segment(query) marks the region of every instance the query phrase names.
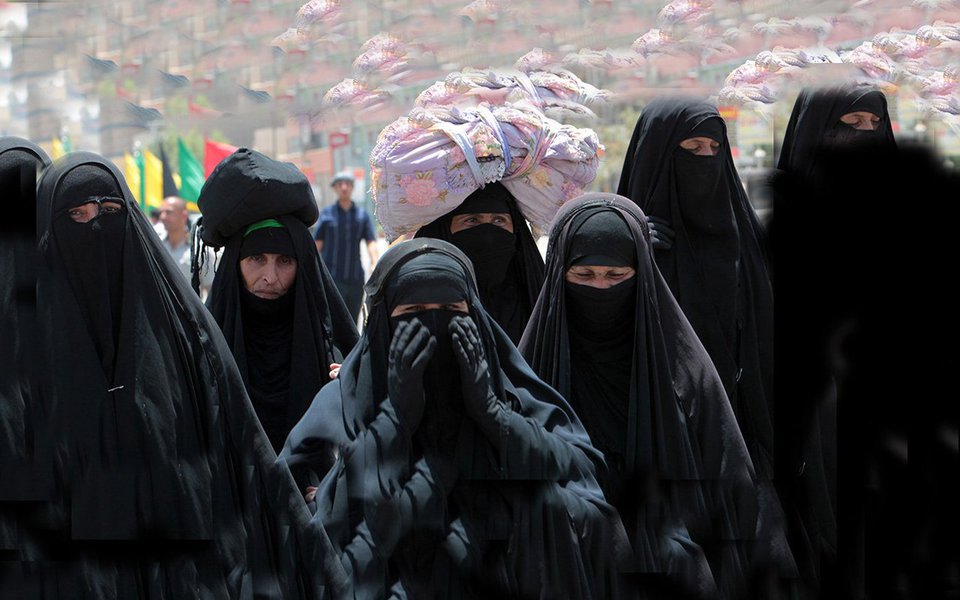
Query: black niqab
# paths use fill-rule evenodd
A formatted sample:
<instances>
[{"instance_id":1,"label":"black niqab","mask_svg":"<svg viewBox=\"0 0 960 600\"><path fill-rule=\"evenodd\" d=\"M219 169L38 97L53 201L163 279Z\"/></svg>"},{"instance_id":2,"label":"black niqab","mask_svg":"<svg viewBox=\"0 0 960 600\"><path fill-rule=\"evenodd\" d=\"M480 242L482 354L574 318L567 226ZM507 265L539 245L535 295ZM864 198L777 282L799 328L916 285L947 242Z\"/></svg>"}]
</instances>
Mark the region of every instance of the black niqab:
<instances>
[{"instance_id":1,"label":"black niqab","mask_svg":"<svg viewBox=\"0 0 960 600\"><path fill-rule=\"evenodd\" d=\"M873 143L881 149L895 149L896 145L885 95L875 88L862 86L844 89L836 88L802 91L796 100L784 134L777 165L778 169L802 177L813 175L824 166L819 164L824 158L823 152L833 147L840 148L859 143ZM857 130L839 120L845 114L858 111L867 111L880 117L877 130Z\"/></svg>"},{"instance_id":2,"label":"black niqab","mask_svg":"<svg viewBox=\"0 0 960 600\"><path fill-rule=\"evenodd\" d=\"M519 341L543 282L543 259L529 228L513 197L502 183L494 182L476 191L454 210L420 229L414 237L439 239L454 244L470 258L476 274L480 297L489 313L515 344ZM452 216L469 213L510 213L514 229L513 234L493 224L484 224L451 234Z\"/></svg>"},{"instance_id":3,"label":"black niqab","mask_svg":"<svg viewBox=\"0 0 960 600\"><path fill-rule=\"evenodd\" d=\"M256 410L275 450L279 451L291 428L300 419L316 392L329 381L329 364L341 362L357 340L356 324L349 315L307 229L319 215L309 182L293 165L276 161L243 147L220 163L205 184L198 201L203 217L202 237L208 244L225 246L207 303L230 346ZM256 298L246 290L238 262L254 252L288 253L298 261L294 286L282 297L270 300ZM293 472L302 487L318 483L313 474ZM249 226L273 218L280 226L261 227L246 235Z\"/></svg>"},{"instance_id":4,"label":"black niqab","mask_svg":"<svg viewBox=\"0 0 960 600\"><path fill-rule=\"evenodd\" d=\"M232 357L216 325L180 273L136 203L116 167L98 155L76 151L45 171L37 187L40 270L38 286L38 329L44 351L41 390L61 499L43 527L56 534L53 543L41 552L64 562L64 568L51 573L59 586L57 595L135 598L192 597L200 590L214 598L322 597L346 582L322 531L305 538L309 515L289 473L275 464L275 455L257 420ZM120 279L117 292L108 281L98 291L82 279L100 274L99 267L65 257L83 252L70 228L91 230L104 217L118 220L93 235L102 252L116 252L117 273L103 272ZM117 193L124 210L101 214L89 223L65 222L63 210L78 202L73 190L93 184L99 194L105 184ZM117 333L112 372L105 371L99 317L91 305L109 303L114 292L121 298L118 320L109 322Z\"/></svg>"},{"instance_id":5,"label":"black niqab","mask_svg":"<svg viewBox=\"0 0 960 600\"><path fill-rule=\"evenodd\" d=\"M93 165L81 165L67 173L59 183L57 191L58 202L53 208L53 231L59 240L60 260L85 319L108 382L113 378L121 316L123 277L122 259L127 217L124 206L119 212L107 212L99 205L103 198L114 198L122 204L122 192L119 184L110 172ZM97 205L100 210L98 215L86 223L75 222L70 217L69 210L91 203Z\"/></svg>"},{"instance_id":6,"label":"black niqab","mask_svg":"<svg viewBox=\"0 0 960 600\"><path fill-rule=\"evenodd\" d=\"M761 226L748 200L734 164L724 124L714 104L687 98L665 98L652 101L642 111L627 152L617 194L633 199L646 215L668 221L675 232L673 248L654 250L657 267L712 360L731 403L758 474L769 479L772 475L773 447L773 300L763 247ZM678 147L683 140L696 135L717 136L720 146L717 156L698 156Z\"/></svg>"},{"instance_id":7,"label":"black niqab","mask_svg":"<svg viewBox=\"0 0 960 600\"><path fill-rule=\"evenodd\" d=\"M610 553L617 541L610 511L594 481L594 465L603 463L566 401L535 377L500 327L487 315L478 298L469 259L452 245L434 239L416 239L393 246L380 260L366 287L369 315L362 339L344 362L339 379L322 390L288 440L281 458L304 461L327 439L338 444L341 456L318 490L316 516L332 534L362 598L380 598L388 592L416 597L618 597L618 580ZM488 361L491 387L505 410L501 434L495 441L481 431L470 416L445 415L444 425L460 424L453 437L456 446L444 452L428 420L420 423L411 446L405 446L394 420L387 387L387 351L392 337L391 310L396 304L457 299L464 291ZM377 522L377 507L397 492L416 505L431 505L418 516L402 512L401 519L431 520L401 540L395 550L385 547ZM409 488L425 476L454 473L450 490ZM431 389L430 378L451 378L451 373L425 373L427 408L439 390ZM426 322L431 331L441 331L449 316L433 310L436 323ZM438 285L439 296L421 292L428 280ZM454 404L460 397L455 390L441 401ZM434 357L444 361L444 351L438 343ZM460 370L455 358L450 368Z\"/></svg>"},{"instance_id":8,"label":"black niqab","mask_svg":"<svg viewBox=\"0 0 960 600\"><path fill-rule=\"evenodd\" d=\"M793 563L784 541L775 500L758 493L753 466L721 382L712 363L656 267L643 213L625 198L609 194L588 194L561 207L551 230L545 286L519 348L536 373L570 400L610 466L602 480L606 496L618 507L633 544L637 570L642 573L668 573L680 584L680 590L665 591L669 598L681 593L707 598L719 591L726 597L739 597L758 566L767 560L789 573ZM595 342L577 334L580 320L598 318L586 314L590 307L573 299L564 275L584 246L619 248L629 238L634 256L619 263L633 265L637 272L624 292L615 290L627 281L597 293L614 291L610 298L631 297L631 315L620 317L628 339L616 338L607 352L596 350ZM619 225L601 230L587 227L582 241L579 234L602 213L615 217Z\"/></svg>"}]
</instances>

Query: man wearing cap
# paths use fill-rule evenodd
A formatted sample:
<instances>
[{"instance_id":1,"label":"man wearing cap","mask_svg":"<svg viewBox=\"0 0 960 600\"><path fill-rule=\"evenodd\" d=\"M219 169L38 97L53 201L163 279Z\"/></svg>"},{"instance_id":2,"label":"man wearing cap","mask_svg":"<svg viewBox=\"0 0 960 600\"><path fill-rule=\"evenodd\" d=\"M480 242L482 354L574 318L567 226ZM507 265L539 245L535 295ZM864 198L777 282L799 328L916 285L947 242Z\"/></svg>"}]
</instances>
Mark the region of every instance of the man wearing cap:
<instances>
[{"instance_id":1,"label":"man wearing cap","mask_svg":"<svg viewBox=\"0 0 960 600\"><path fill-rule=\"evenodd\" d=\"M361 240L366 242L371 269L376 262L378 255L377 241L371 217L364 209L356 205L351 198L354 187L354 181L350 173L340 172L333 179L332 186L337 196L337 202L322 210L315 236L316 245L322 256L351 315L357 319L362 301L364 276L359 247Z\"/></svg>"},{"instance_id":2,"label":"man wearing cap","mask_svg":"<svg viewBox=\"0 0 960 600\"><path fill-rule=\"evenodd\" d=\"M274 449L279 452L292 426L299 420L320 388L329 381L329 364L340 363L358 339L356 328L315 248L308 229L319 214L309 180L292 164L279 162L251 149L240 148L221 162L205 183L198 201L203 217L200 236L205 244L223 249L207 304L231 348L258 417Z\"/></svg>"}]
</instances>

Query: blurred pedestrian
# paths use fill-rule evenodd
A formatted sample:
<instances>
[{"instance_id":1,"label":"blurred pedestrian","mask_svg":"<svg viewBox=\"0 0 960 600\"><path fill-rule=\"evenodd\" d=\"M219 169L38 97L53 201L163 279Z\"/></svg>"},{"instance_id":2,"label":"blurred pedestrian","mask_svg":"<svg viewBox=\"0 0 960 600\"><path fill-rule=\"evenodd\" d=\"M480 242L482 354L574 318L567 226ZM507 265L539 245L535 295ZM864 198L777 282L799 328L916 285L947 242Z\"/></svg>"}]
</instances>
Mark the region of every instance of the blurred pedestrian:
<instances>
[{"instance_id":1,"label":"blurred pedestrian","mask_svg":"<svg viewBox=\"0 0 960 600\"><path fill-rule=\"evenodd\" d=\"M315 233L316 246L330 272L351 316L356 320L359 314L363 297L363 285L365 278L360 256L360 242L366 243L371 269L375 266L379 253L374 226L370 215L351 199L355 183L351 174L341 171L334 178L331 185L336 195L336 202L321 211L319 223Z\"/></svg>"}]
</instances>

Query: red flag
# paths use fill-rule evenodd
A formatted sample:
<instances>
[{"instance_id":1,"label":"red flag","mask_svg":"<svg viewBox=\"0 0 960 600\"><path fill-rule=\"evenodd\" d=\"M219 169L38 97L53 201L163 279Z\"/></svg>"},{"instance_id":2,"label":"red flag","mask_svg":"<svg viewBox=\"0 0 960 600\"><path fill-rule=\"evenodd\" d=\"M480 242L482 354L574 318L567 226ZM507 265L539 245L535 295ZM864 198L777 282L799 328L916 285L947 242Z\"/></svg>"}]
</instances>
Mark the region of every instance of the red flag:
<instances>
[{"instance_id":1,"label":"red flag","mask_svg":"<svg viewBox=\"0 0 960 600\"><path fill-rule=\"evenodd\" d=\"M237 147L227 144L205 139L204 162L204 167L205 177L209 177L216 166L225 158L237 150Z\"/></svg>"}]
</instances>

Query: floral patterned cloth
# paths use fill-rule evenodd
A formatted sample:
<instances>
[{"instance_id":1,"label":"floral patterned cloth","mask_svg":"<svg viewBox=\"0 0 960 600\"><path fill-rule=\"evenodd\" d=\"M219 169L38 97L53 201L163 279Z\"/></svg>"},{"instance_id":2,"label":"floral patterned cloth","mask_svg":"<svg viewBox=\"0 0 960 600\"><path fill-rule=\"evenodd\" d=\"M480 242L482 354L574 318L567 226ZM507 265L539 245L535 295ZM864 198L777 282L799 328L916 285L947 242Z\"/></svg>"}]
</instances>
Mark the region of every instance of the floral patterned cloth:
<instances>
[{"instance_id":1,"label":"floral patterned cloth","mask_svg":"<svg viewBox=\"0 0 960 600\"><path fill-rule=\"evenodd\" d=\"M490 182L501 181L516 198L521 211L533 227L535 236L546 229L561 205L580 194L595 177L603 148L593 130L576 128L550 119L534 106L522 104L481 105L464 109L446 106L418 107L382 130L370 159L371 187L377 218L390 241L416 230L457 207L472 192Z\"/></svg>"},{"instance_id":2,"label":"floral patterned cloth","mask_svg":"<svg viewBox=\"0 0 960 600\"><path fill-rule=\"evenodd\" d=\"M426 107L440 105L462 105L466 99L472 96L478 105L484 100L496 104L509 103L529 103L543 110L561 108L571 115L596 116L584 105L604 102L609 99L610 93L584 82L572 72L557 68L551 71L509 72L486 71L467 68L459 72L451 73L441 82L437 82L420 94L415 102L415 106Z\"/></svg>"}]
</instances>

